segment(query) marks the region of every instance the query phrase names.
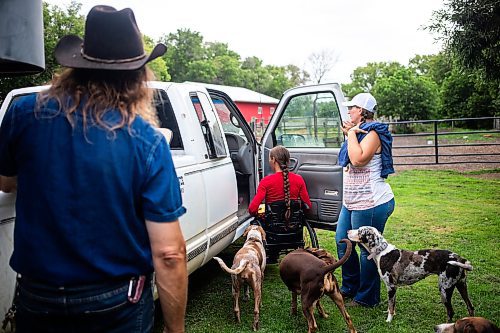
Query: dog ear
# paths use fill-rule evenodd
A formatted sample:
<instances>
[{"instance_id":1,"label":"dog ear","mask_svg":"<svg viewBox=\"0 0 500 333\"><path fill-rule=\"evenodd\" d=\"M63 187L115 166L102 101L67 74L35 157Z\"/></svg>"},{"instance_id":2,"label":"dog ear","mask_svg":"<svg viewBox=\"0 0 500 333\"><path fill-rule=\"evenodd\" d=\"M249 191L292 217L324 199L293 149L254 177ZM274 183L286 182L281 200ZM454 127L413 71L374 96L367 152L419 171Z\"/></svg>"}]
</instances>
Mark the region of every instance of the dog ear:
<instances>
[{"instance_id":1,"label":"dog ear","mask_svg":"<svg viewBox=\"0 0 500 333\"><path fill-rule=\"evenodd\" d=\"M244 232L243 237L246 237L249 231L250 231L251 225L247 227Z\"/></svg>"},{"instance_id":2,"label":"dog ear","mask_svg":"<svg viewBox=\"0 0 500 333\"><path fill-rule=\"evenodd\" d=\"M321 255L321 250L318 248L307 247L305 250L317 257L320 257Z\"/></svg>"},{"instance_id":3,"label":"dog ear","mask_svg":"<svg viewBox=\"0 0 500 333\"><path fill-rule=\"evenodd\" d=\"M368 243L369 239L368 238L368 233L369 235L368 229L363 228L359 228L361 229L358 229L358 236L361 243Z\"/></svg>"},{"instance_id":4,"label":"dog ear","mask_svg":"<svg viewBox=\"0 0 500 333\"><path fill-rule=\"evenodd\" d=\"M375 247L379 245L379 243L377 235L373 232L371 228L362 228L361 231L362 231L360 237L361 242L367 245L371 248Z\"/></svg>"},{"instance_id":5,"label":"dog ear","mask_svg":"<svg viewBox=\"0 0 500 333\"><path fill-rule=\"evenodd\" d=\"M262 240L265 241L266 241L266 233L264 229L260 226L258 226L258 230L259 230L262 236Z\"/></svg>"},{"instance_id":6,"label":"dog ear","mask_svg":"<svg viewBox=\"0 0 500 333\"><path fill-rule=\"evenodd\" d=\"M464 329L463 327L463 332L466 333L478 333L473 324L469 322L468 321L465 325Z\"/></svg>"}]
</instances>

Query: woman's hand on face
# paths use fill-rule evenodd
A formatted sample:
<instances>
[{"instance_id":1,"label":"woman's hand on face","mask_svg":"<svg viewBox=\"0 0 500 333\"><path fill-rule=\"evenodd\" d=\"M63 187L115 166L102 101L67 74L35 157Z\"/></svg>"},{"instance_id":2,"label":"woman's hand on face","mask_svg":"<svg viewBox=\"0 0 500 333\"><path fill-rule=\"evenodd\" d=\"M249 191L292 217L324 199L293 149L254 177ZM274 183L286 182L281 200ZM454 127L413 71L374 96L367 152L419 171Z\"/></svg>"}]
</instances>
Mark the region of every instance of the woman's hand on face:
<instances>
[{"instance_id":1,"label":"woman's hand on face","mask_svg":"<svg viewBox=\"0 0 500 333\"><path fill-rule=\"evenodd\" d=\"M355 132L356 134L359 133L366 133L364 134L368 133L367 131L360 128L360 124L357 124L355 125L348 130L348 132Z\"/></svg>"},{"instance_id":2,"label":"woman's hand on face","mask_svg":"<svg viewBox=\"0 0 500 333\"><path fill-rule=\"evenodd\" d=\"M347 133L351 128L355 126L355 124L350 121L344 121L342 124L342 130L345 135L347 135Z\"/></svg>"}]
</instances>

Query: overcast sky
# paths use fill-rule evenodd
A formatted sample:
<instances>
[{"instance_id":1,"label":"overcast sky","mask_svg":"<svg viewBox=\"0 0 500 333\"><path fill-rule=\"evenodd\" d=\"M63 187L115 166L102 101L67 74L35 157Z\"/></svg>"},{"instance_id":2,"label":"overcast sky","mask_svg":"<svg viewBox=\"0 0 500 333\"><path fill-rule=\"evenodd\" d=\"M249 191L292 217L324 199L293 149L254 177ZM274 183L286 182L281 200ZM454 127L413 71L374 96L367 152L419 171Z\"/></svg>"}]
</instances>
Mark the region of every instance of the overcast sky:
<instances>
[{"instance_id":1,"label":"overcast sky","mask_svg":"<svg viewBox=\"0 0 500 333\"><path fill-rule=\"evenodd\" d=\"M154 38L173 32L180 28L187 28L201 33L205 41L216 41L226 43L243 58L254 55L263 60L264 65L280 65L294 64L302 68L306 67L308 57L313 53L329 50L338 56L338 61L323 82L351 82L349 77L355 68L365 65L369 62L396 61L404 65L415 55L436 54L441 48L441 44L435 42L435 36L421 27L430 23L432 12L443 7L443 0L252 0L248 1L224 0L79 0L83 4L82 13L86 14L95 4L107 4L119 9L129 7L134 10L139 27L142 32ZM70 0L44 0L64 7Z\"/></svg>"}]
</instances>

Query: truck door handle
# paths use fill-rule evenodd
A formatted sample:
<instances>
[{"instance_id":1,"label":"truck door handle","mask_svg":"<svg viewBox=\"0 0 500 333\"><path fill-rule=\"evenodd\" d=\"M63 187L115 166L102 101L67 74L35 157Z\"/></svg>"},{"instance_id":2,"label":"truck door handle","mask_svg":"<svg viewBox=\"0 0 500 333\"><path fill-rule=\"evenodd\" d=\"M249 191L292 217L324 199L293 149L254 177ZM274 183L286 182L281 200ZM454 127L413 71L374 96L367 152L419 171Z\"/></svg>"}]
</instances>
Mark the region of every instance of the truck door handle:
<instances>
[{"instance_id":1,"label":"truck door handle","mask_svg":"<svg viewBox=\"0 0 500 333\"><path fill-rule=\"evenodd\" d=\"M295 158L290 158L289 167L289 169L293 171L296 167L298 163L298 160Z\"/></svg>"}]
</instances>

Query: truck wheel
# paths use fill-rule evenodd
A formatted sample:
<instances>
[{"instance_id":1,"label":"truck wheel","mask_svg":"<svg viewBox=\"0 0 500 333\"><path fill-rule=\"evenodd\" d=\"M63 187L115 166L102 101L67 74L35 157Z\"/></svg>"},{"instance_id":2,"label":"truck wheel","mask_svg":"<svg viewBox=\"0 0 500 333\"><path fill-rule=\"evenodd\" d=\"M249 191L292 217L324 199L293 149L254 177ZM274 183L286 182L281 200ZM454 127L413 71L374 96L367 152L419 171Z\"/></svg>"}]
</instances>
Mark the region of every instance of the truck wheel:
<instances>
[{"instance_id":1,"label":"truck wheel","mask_svg":"<svg viewBox=\"0 0 500 333\"><path fill-rule=\"evenodd\" d=\"M317 235L314 229L310 225L306 220L304 223L303 229L303 233L304 247L305 248L309 247L318 248L319 246Z\"/></svg>"}]
</instances>

